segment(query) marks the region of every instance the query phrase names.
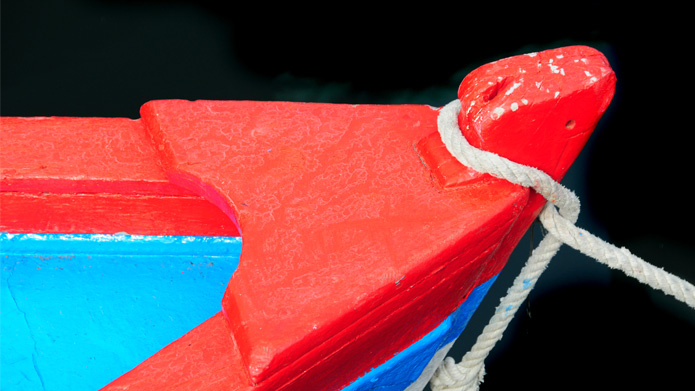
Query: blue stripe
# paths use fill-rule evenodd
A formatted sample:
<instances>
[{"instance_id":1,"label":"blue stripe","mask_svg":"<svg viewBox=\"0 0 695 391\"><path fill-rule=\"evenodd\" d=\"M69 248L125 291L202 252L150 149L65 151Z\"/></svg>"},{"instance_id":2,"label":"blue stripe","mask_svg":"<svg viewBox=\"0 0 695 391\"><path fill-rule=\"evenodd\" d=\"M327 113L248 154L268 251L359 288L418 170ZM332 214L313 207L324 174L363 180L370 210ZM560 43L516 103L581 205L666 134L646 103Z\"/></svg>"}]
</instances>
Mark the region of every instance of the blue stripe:
<instances>
[{"instance_id":1,"label":"blue stripe","mask_svg":"<svg viewBox=\"0 0 695 391\"><path fill-rule=\"evenodd\" d=\"M431 332L383 364L370 371L342 390L343 391L400 391L404 390L417 379L436 352L449 343L455 340L464 330L471 317L497 277L496 276L475 288L460 307Z\"/></svg>"}]
</instances>

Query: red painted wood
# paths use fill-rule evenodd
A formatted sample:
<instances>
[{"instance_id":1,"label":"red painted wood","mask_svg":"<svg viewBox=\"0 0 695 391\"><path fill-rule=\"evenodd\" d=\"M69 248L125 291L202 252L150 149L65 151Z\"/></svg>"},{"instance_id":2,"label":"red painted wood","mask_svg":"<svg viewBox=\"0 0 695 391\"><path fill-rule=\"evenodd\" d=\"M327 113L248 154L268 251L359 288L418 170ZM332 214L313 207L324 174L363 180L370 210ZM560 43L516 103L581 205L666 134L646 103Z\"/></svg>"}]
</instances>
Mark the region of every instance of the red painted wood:
<instances>
[{"instance_id":1,"label":"red painted wood","mask_svg":"<svg viewBox=\"0 0 695 391\"><path fill-rule=\"evenodd\" d=\"M173 182L183 187L197 187L210 199L219 199L219 206L231 205L245 239L239 268L229 284L222 306L252 380L268 389L279 389L293 377L298 388L324 370L337 382L346 380L334 375L346 362L333 360L336 351L354 358L347 365L367 370L375 358L385 360L403 346L417 339L452 311L478 282L478 270L497 245L526 202L528 191L500 180L493 180L484 188L463 188L456 192L443 193L431 185L430 172L421 163L412 146L435 130L438 111L426 106L365 106L263 102L160 101L147 103L141 112L165 157L163 161ZM414 309L433 302L441 304L424 317ZM366 356L360 346L371 346ZM403 333L401 324L410 324Z\"/></svg>"},{"instance_id":2,"label":"red painted wood","mask_svg":"<svg viewBox=\"0 0 695 391\"><path fill-rule=\"evenodd\" d=\"M97 233L106 234L120 232L135 234L168 235L239 236L238 230L233 222L207 200L185 189L171 184L160 166L158 156L141 121L122 118L28 118L2 117L0 124L3 133L0 142L0 181L2 213L0 217L0 231L16 233Z\"/></svg>"},{"instance_id":3,"label":"red painted wood","mask_svg":"<svg viewBox=\"0 0 695 391\"><path fill-rule=\"evenodd\" d=\"M159 390L176 391L189 390L232 391L253 390L253 386L249 384L245 367L236 350L233 338L229 338L231 331L222 313L218 313L172 344L166 347L132 371L127 373L110 383L102 390Z\"/></svg>"},{"instance_id":4,"label":"red painted wood","mask_svg":"<svg viewBox=\"0 0 695 391\"><path fill-rule=\"evenodd\" d=\"M1 184L3 191L30 191L61 193L89 193L181 195L193 194L170 184L158 163L158 156L141 121L122 118L78 118L50 117L28 118L2 117L2 148L0 155L2 166L2 179Z\"/></svg>"},{"instance_id":5,"label":"red painted wood","mask_svg":"<svg viewBox=\"0 0 695 391\"><path fill-rule=\"evenodd\" d=\"M67 194L45 193L0 192L0 204L2 208L0 219L0 232L21 233L67 233L106 234L123 233L143 235L229 236L239 236L238 231L233 221L208 201L199 196L173 196L102 194Z\"/></svg>"},{"instance_id":6,"label":"red painted wood","mask_svg":"<svg viewBox=\"0 0 695 391\"><path fill-rule=\"evenodd\" d=\"M463 106L459 116L459 126L467 140L475 147L492 152L516 162L538 168L559 181L580 152L597 123L613 98L616 78L604 55L594 49L583 46L573 46L539 52L493 62L477 68L464 78L457 93ZM446 189L485 180L490 175L482 175L460 164L447 151L435 134L417 144L418 152L428 166L438 168L432 172L437 184ZM505 238L499 249L487 266L482 278L490 278L499 272L526 229L516 229ZM527 228L536 217L545 200L533 191L528 204L516 224Z\"/></svg>"},{"instance_id":7,"label":"red painted wood","mask_svg":"<svg viewBox=\"0 0 695 391\"><path fill-rule=\"evenodd\" d=\"M605 112L612 98L616 78L605 57L598 51L580 46L575 46L521 56L511 61L505 60L490 63L475 70L465 77L460 86L458 94L463 106L459 116L459 126L467 140L475 147L496 153L518 163L533 166L556 178L561 178L581 150L600 117L595 114Z\"/></svg>"},{"instance_id":8,"label":"red painted wood","mask_svg":"<svg viewBox=\"0 0 695 391\"><path fill-rule=\"evenodd\" d=\"M3 171L3 184L11 182L17 191L40 180L65 193L71 180L81 181L112 193L150 195L162 187L167 196L197 195L205 198L238 224L245 240L239 268L231 279L218 314L110 385L107 389L200 389L315 390L340 388L428 333L457 307L474 287L498 272L544 202L536 193L501 180L472 172L447 156L435 135L438 110L425 106L362 106L274 102L170 101L153 101L143 106L141 121L120 120L118 128L148 134L135 143L145 157L144 177L133 176L118 156L110 161L119 167L105 176L41 176L42 164L30 159L31 174L20 180L14 171ZM544 169L559 179L580 150L612 97L615 78L603 56L591 48L573 47L501 60L476 70L464 80L459 93L463 107L460 123L466 136L474 145ZM98 130L99 147L111 151L105 131ZM83 145L81 151L100 165L98 152L92 157ZM128 163L140 159L130 150Z\"/></svg>"}]
</instances>

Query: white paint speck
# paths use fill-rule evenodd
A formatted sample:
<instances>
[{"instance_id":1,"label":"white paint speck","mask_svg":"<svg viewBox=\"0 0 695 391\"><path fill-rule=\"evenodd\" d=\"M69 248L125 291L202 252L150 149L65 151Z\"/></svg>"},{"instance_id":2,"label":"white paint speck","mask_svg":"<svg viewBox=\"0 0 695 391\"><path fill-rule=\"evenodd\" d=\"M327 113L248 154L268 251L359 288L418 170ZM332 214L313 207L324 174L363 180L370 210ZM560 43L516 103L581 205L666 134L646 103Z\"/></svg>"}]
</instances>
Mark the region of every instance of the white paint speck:
<instances>
[{"instance_id":1,"label":"white paint speck","mask_svg":"<svg viewBox=\"0 0 695 391\"><path fill-rule=\"evenodd\" d=\"M508 96L509 95L522 84L519 81L518 83L514 83L505 94L506 95Z\"/></svg>"},{"instance_id":2,"label":"white paint speck","mask_svg":"<svg viewBox=\"0 0 695 391\"><path fill-rule=\"evenodd\" d=\"M497 119L502 116L505 110L501 107L496 107L498 108L494 109L492 115L493 119Z\"/></svg>"},{"instance_id":3,"label":"white paint speck","mask_svg":"<svg viewBox=\"0 0 695 391\"><path fill-rule=\"evenodd\" d=\"M512 111L516 111L518 108L519 107L517 103L515 102L513 102L510 106L510 107Z\"/></svg>"},{"instance_id":4,"label":"white paint speck","mask_svg":"<svg viewBox=\"0 0 695 391\"><path fill-rule=\"evenodd\" d=\"M559 96L560 92L558 91L556 91L554 95L554 98L557 98Z\"/></svg>"},{"instance_id":5,"label":"white paint speck","mask_svg":"<svg viewBox=\"0 0 695 391\"><path fill-rule=\"evenodd\" d=\"M528 100L526 99L521 99L521 102L525 105L529 104L528 103Z\"/></svg>"},{"instance_id":6,"label":"white paint speck","mask_svg":"<svg viewBox=\"0 0 695 391\"><path fill-rule=\"evenodd\" d=\"M536 52L532 52L534 53L528 53L527 55L530 57L536 57L538 53Z\"/></svg>"},{"instance_id":7,"label":"white paint speck","mask_svg":"<svg viewBox=\"0 0 695 391\"><path fill-rule=\"evenodd\" d=\"M560 54L555 57L559 59L560 59L564 58L564 55Z\"/></svg>"},{"instance_id":8,"label":"white paint speck","mask_svg":"<svg viewBox=\"0 0 695 391\"><path fill-rule=\"evenodd\" d=\"M564 68L560 68L560 74L564 76L565 76Z\"/></svg>"},{"instance_id":9,"label":"white paint speck","mask_svg":"<svg viewBox=\"0 0 695 391\"><path fill-rule=\"evenodd\" d=\"M590 82L596 82L598 80L597 77L593 76L590 72L586 71L584 71L585 75L590 78Z\"/></svg>"}]
</instances>

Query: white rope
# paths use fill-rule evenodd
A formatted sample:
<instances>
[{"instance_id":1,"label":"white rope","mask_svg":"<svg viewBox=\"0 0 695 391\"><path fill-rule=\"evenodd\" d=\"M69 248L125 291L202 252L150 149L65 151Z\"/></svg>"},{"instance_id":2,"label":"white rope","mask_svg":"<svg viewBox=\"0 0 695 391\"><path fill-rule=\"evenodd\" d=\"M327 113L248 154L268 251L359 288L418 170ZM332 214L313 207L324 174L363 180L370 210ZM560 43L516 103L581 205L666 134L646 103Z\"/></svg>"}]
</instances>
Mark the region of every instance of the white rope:
<instances>
[{"instance_id":1,"label":"white rope","mask_svg":"<svg viewBox=\"0 0 695 391\"><path fill-rule=\"evenodd\" d=\"M695 286L642 260L623 248L618 248L575 226L580 207L579 200L575 194L538 169L518 164L492 153L474 148L466 140L458 126L458 114L461 108L460 101L455 100L441 109L438 119L438 127L443 142L451 154L463 164L479 172L486 173L535 190L549 201L539 215L539 219L548 232L531 255L479 337L474 345L458 364L450 357L446 358L435 372L430 382L433 391L477 391L484 375L484 361L503 333L519 307L523 303L552 258L563 243L613 268L618 269L642 282L673 296L695 309Z\"/></svg>"}]
</instances>

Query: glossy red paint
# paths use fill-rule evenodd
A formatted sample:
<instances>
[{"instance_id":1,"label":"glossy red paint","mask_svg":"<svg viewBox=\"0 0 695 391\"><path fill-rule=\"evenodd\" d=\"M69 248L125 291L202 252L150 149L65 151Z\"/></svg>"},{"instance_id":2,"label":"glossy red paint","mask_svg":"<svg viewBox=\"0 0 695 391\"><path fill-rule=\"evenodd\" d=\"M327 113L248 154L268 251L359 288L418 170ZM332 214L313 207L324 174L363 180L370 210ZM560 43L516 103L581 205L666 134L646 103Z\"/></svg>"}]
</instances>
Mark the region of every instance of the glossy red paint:
<instances>
[{"instance_id":1,"label":"glossy red paint","mask_svg":"<svg viewBox=\"0 0 695 391\"><path fill-rule=\"evenodd\" d=\"M236 226L222 211L200 196L176 196L134 195L91 193L71 194L62 193L2 192L0 194L0 205L2 205L2 215L0 219L0 232L21 233L68 233L105 234L124 233L142 235L226 236L239 236Z\"/></svg>"},{"instance_id":2,"label":"glossy red paint","mask_svg":"<svg viewBox=\"0 0 695 391\"><path fill-rule=\"evenodd\" d=\"M209 102L159 101L146 104L142 111L171 182L204 195L236 217L244 238L240 266L229 283L222 307L252 382L266 389L282 389L286 386L311 389L315 380L334 388L349 380L335 375L351 366L351 371L367 371L376 359L382 361L420 337L451 313L480 281L481 266L495 250L527 202L528 190L491 177L483 186L462 187L454 192L442 192L431 184L430 172L421 162L412 145L435 131L438 110L425 106L364 106L271 102ZM425 304L440 303L426 315L421 312Z\"/></svg>"},{"instance_id":3,"label":"glossy red paint","mask_svg":"<svg viewBox=\"0 0 695 391\"><path fill-rule=\"evenodd\" d=\"M238 231L234 223L217 208L198 195L170 183L159 163L159 158L141 121L122 118L82 118L48 117L30 118L4 117L0 120L2 132L0 155L0 204L2 208L0 219L0 231L14 233L95 233L110 234L120 232L135 234L165 235L238 236Z\"/></svg>"},{"instance_id":4,"label":"glossy red paint","mask_svg":"<svg viewBox=\"0 0 695 391\"><path fill-rule=\"evenodd\" d=\"M124 195L202 198L217 206L243 233L244 243L239 267L229 282L220 313L111 384L105 389L218 390L325 390L342 388L426 334L460 305L473 288L499 272L510 253L546 201L532 191L465 168L445 152L436 132L437 109L418 105L387 106L262 102L190 101L170 100L145 103L140 121L94 119L97 129L107 128L107 122L132 135L115 137L123 146L113 147L114 136L104 129L77 139L95 137L95 155L87 155L83 163L103 167L93 173L77 159L48 176L48 161L64 161L61 150L76 148L70 137L55 139L39 131L13 147L28 154L34 141L49 139L51 154L26 158L22 153L2 158L3 190L27 191L44 186L71 195L72 183L84 183L90 191ZM462 102L461 129L472 144L520 162L540 167L559 180L577 155L613 96L615 78L604 56L589 47L571 47L501 60L479 68L465 78L458 93ZM59 128L69 125L60 119L45 119ZM6 125L28 120L3 119L3 133ZM18 124L11 137L24 137ZM81 153L88 153L87 142L79 144Z\"/></svg>"}]
</instances>

